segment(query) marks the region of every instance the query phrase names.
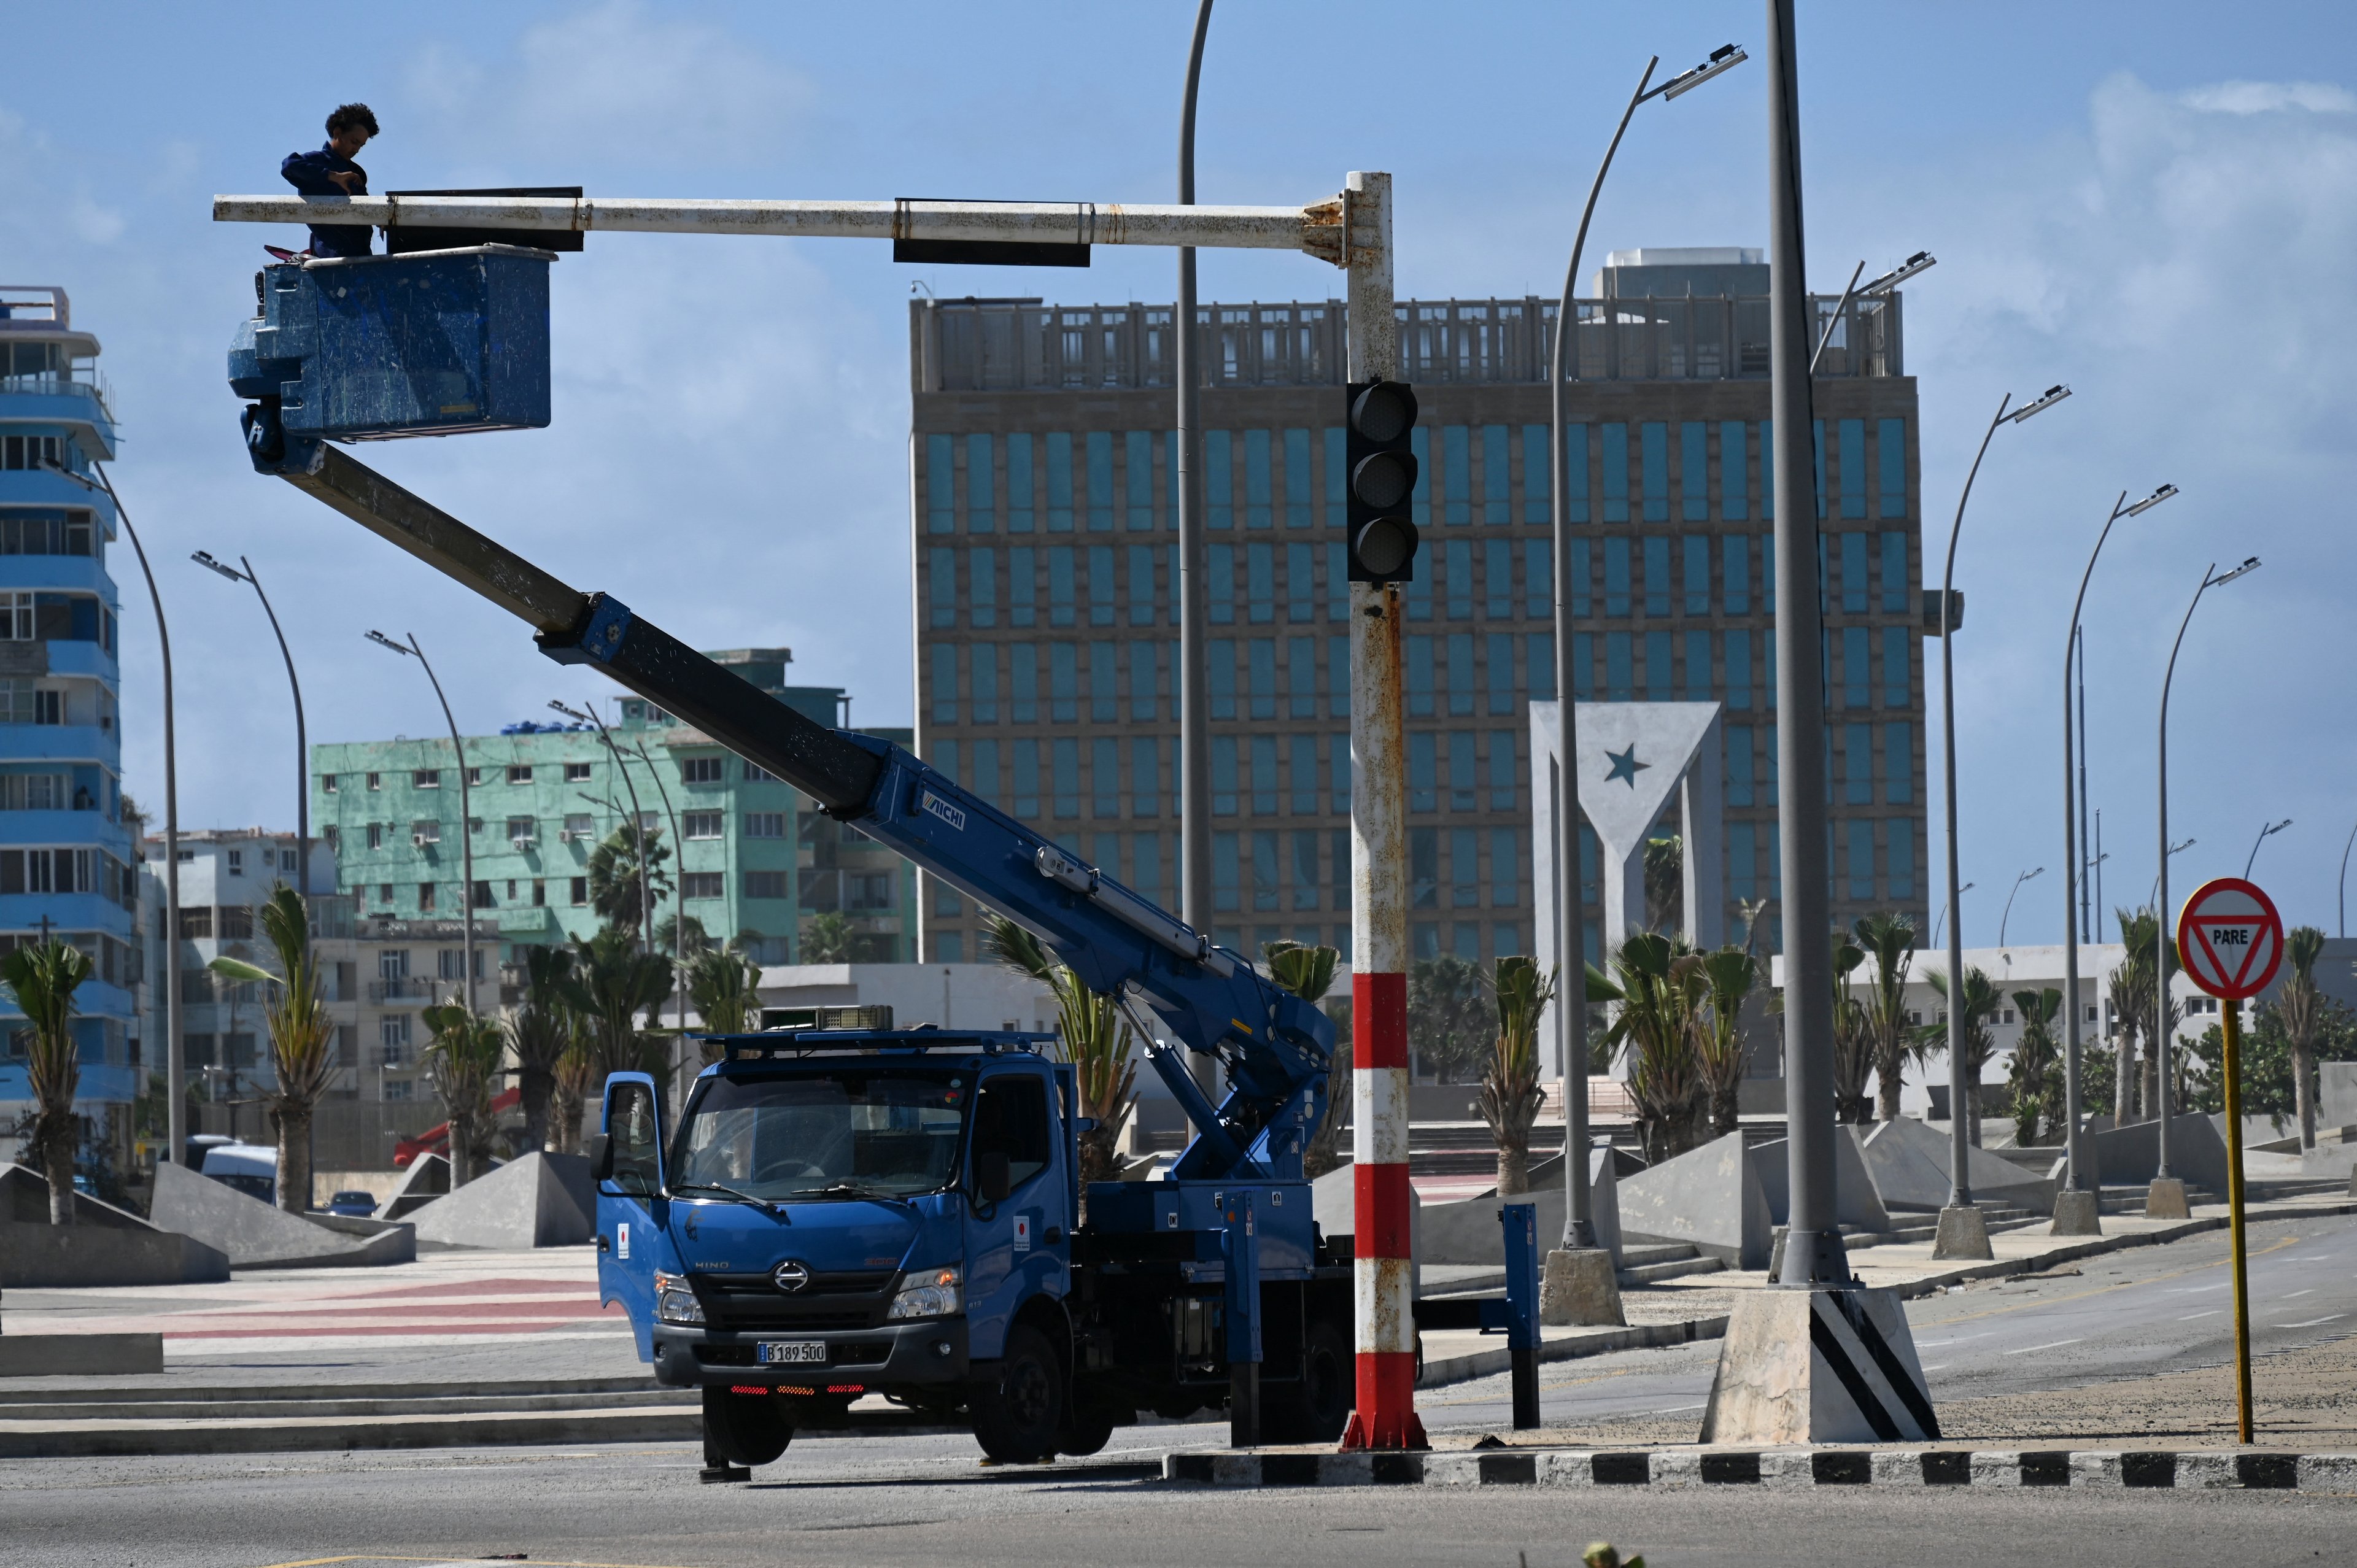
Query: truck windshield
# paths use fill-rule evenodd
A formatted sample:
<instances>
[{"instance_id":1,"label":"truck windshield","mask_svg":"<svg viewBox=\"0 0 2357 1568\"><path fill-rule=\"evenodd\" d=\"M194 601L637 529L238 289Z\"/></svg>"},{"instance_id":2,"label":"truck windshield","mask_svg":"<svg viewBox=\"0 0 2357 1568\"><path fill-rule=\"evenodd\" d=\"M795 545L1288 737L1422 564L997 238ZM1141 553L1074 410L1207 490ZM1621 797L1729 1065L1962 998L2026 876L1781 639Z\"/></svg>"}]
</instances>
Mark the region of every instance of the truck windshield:
<instances>
[{"instance_id":1,"label":"truck windshield","mask_svg":"<svg viewBox=\"0 0 2357 1568\"><path fill-rule=\"evenodd\" d=\"M720 1077L706 1080L679 1131L669 1180L675 1190L706 1183L766 1200L866 1196L899 1197L943 1189L954 1180L959 1139L972 1094L970 1075L952 1070L835 1069L819 1072L752 1079Z\"/></svg>"}]
</instances>

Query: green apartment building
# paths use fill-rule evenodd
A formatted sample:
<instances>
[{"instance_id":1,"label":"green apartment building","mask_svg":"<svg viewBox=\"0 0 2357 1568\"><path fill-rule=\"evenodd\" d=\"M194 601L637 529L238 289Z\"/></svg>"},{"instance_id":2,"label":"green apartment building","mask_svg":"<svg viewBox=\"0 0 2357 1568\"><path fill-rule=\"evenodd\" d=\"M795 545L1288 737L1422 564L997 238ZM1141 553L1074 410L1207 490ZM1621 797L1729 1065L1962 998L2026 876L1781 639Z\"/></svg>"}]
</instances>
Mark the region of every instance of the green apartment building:
<instances>
[{"instance_id":1,"label":"green apartment building","mask_svg":"<svg viewBox=\"0 0 2357 1568\"><path fill-rule=\"evenodd\" d=\"M636 811L676 852L665 867L679 886L658 905L659 920L672 914L674 897L716 941L744 934L762 964L801 962L804 922L814 914L843 913L851 922L851 961L872 962L914 959L914 875L897 856L829 819L790 786L642 699L623 697L610 729L619 759L591 726L521 723L464 742L467 808L462 826L460 761L447 737L315 745L312 750L313 819L335 855L339 891L351 897L356 918L457 919L466 907L463 844L471 840L477 926L479 966L508 957L512 947L590 936L598 926L587 884L590 854ZM836 725L845 697L841 689L785 685L786 649L745 649L710 655L819 722ZM909 731L877 732L907 745Z\"/></svg>"}]
</instances>

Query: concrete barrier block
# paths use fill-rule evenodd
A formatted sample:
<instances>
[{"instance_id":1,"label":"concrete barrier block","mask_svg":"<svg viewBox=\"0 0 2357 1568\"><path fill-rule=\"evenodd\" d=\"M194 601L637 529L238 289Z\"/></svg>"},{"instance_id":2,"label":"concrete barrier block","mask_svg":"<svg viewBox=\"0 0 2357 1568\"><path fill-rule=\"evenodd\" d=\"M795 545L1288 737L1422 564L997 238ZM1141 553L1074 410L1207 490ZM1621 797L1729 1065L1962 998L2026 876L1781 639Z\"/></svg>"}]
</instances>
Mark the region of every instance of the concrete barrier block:
<instances>
[{"instance_id":1,"label":"concrete barrier block","mask_svg":"<svg viewBox=\"0 0 2357 1568\"><path fill-rule=\"evenodd\" d=\"M58 1227L0 1220L0 1283L17 1288L102 1287L226 1282L231 1267L227 1255L193 1238L142 1225L136 1229L98 1225Z\"/></svg>"},{"instance_id":2,"label":"concrete barrier block","mask_svg":"<svg viewBox=\"0 0 2357 1568\"><path fill-rule=\"evenodd\" d=\"M232 1269L377 1266L411 1261L414 1256L414 1233L409 1226L368 1223L368 1233L359 1234L279 1209L176 1164L157 1165L151 1213L157 1226L190 1235L226 1255Z\"/></svg>"},{"instance_id":3,"label":"concrete barrier block","mask_svg":"<svg viewBox=\"0 0 2357 1568\"><path fill-rule=\"evenodd\" d=\"M2072 1451L2069 1456L2070 1485L2075 1487L2118 1488L2123 1487L2122 1455L2119 1451Z\"/></svg>"},{"instance_id":4,"label":"concrete barrier block","mask_svg":"<svg viewBox=\"0 0 2357 1568\"><path fill-rule=\"evenodd\" d=\"M1562 1235L1566 1203L1559 1156L1534 1169L1529 1191L1505 1198L1492 1191L1459 1202L1427 1206L1420 1215L1417 1245L1421 1263L1503 1266L1502 1231L1496 1213L1502 1201L1529 1202L1534 1206L1536 1231L1543 1246L1550 1246ZM1600 1246L1618 1262L1621 1246L1616 1155L1608 1146L1590 1151L1590 1211Z\"/></svg>"},{"instance_id":5,"label":"concrete barrier block","mask_svg":"<svg viewBox=\"0 0 2357 1568\"><path fill-rule=\"evenodd\" d=\"M2357 1454L2301 1455L2298 1462L2298 1487L2303 1491L2357 1493Z\"/></svg>"},{"instance_id":6,"label":"concrete barrier block","mask_svg":"<svg viewBox=\"0 0 2357 1568\"><path fill-rule=\"evenodd\" d=\"M1772 1223L1755 1161L1747 1156L1740 1133L1727 1135L1618 1182L1617 1200L1623 1240L1693 1244L1702 1252L1738 1268L1756 1269L1766 1265Z\"/></svg>"},{"instance_id":7,"label":"concrete barrier block","mask_svg":"<svg viewBox=\"0 0 2357 1568\"><path fill-rule=\"evenodd\" d=\"M97 1376L154 1374L163 1371L162 1336L158 1333L95 1333L91 1334L0 1335L0 1376Z\"/></svg>"},{"instance_id":8,"label":"concrete barrier block","mask_svg":"<svg viewBox=\"0 0 2357 1568\"><path fill-rule=\"evenodd\" d=\"M584 1212L582 1195L589 1186L586 1157L533 1153L522 1156L413 1211L418 1242L443 1246L511 1249L577 1245L587 1242L595 1229L589 1214Z\"/></svg>"},{"instance_id":9,"label":"concrete barrier block","mask_svg":"<svg viewBox=\"0 0 2357 1568\"><path fill-rule=\"evenodd\" d=\"M1563 1487L1590 1488L1594 1486L1592 1454L1587 1451L1553 1451L1538 1454L1535 1474L1537 1484L1543 1487Z\"/></svg>"}]
</instances>

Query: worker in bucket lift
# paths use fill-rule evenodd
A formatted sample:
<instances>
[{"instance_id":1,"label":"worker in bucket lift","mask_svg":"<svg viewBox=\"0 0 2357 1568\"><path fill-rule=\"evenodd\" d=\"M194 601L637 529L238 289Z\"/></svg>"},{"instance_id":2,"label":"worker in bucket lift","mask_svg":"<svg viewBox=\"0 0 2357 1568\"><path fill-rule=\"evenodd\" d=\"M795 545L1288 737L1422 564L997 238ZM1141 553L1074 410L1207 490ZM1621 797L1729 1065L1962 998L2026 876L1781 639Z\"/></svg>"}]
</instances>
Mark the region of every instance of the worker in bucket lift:
<instances>
[{"instance_id":1,"label":"worker in bucket lift","mask_svg":"<svg viewBox=\"0 0 2357 1568\"><path fill-rule=\"evenodd\" d=\"M325 122L328 139L318 151L292 153L282 162L281 174L300 193L307 197L367 196L367 172L352 159L380 128L367 105L356 102L338 106ZM274 247L264 247L282 261L315 257L364 256L371 253L371 231L370 225L316 224L311 227L309 251L298 254Z\"/></svg>"}]
</instances>

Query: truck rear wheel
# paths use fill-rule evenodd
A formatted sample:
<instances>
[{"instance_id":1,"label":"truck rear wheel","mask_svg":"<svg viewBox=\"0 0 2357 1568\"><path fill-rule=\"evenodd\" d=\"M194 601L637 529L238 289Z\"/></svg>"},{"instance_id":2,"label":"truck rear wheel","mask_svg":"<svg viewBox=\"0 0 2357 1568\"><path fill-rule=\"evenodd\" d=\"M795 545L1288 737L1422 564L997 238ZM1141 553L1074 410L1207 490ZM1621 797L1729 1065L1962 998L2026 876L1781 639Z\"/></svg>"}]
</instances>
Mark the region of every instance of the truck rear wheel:
<instances>
[{"instance_id":1,"label":"truck rear wheel","mask_svg":"<svg viewBox=\"0 0 2357 1568\"><path fill-rule=\"evenodd\" d=\"M1271 1401L1264 1421L1269 1441L1281 1443L1331 1443L1341 1438L1355 1402L1355 1366L1349 1341L1340 1328L1329 1319L1320 1318L1311 1322L1305 1336L1300 1380Z\"/></svg>"},{"instance_id":2,"label":"truck rear wheel","mask_svg":"<svg viewBox=\"0 0 2357 1568\"><path fill-rule=\"evenodd\" d=\"M1039 1463L1052 1458L1063 1434L1066 1391L1065 1374L1048 1336L1027 1324L1010 1327L996 1373L975 1385L971 1400L974 1434L985 1454L1000 1463Z\"/></svg>"},{"instance_id":3,"label":"truck rear wheel","mask_svg":"<svg viewBox=\"0 0 2357 1568\"><path fill-rule=\"evenodd\" d=\"M738 1394L726 1388L707 1385L703 1391L703 1423L706 1449L732 1465L750 1467L770 1464L780 1457L791 1442L794 1431L774 1395Z\"/></svg>"}]
</instances>

